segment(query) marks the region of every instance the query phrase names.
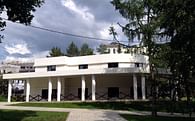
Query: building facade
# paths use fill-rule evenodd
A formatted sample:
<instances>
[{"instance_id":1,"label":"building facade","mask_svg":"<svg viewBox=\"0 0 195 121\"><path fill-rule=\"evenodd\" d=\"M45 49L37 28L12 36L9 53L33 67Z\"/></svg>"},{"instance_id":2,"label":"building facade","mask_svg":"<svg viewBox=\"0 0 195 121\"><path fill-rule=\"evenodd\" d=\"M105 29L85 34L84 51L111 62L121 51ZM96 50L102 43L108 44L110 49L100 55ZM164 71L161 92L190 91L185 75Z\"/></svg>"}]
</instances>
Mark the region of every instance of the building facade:
<instances>
[{"instance_id":1,"label":"building facade","mask_svg":"<svg viewBox=\"0 0 195 121\"><path fill-rule=\"evenodd\" d=\"M107 45L105 45L106 48L105 53L112 54L114 54L127 53L132 54L142 54L147 52L147 51L146 47L145 47L138 45L130 46L124 45L114 42L111 43Z\"/></svg>"},{"instance_id":2,"label":"building facade","mask_svg":"<svg viewBox=\"0 0 195 121\"><path fill-rule=\"evenodd\" d=\"M0 65L0 89L1 87L0 92L2 92L1 90L3 90L7 91L7 86L5 86L5 82L8 82L4 80L2 80L2 76L3 74L14 73L19 73L30 72L34 72L35 70L33 66L35 64L32 62L26 62L14 61L10 61L8 62L2 62ZM24 80L12 80L11 84L12 86L12 95L17 96L17 95L21 95L24 91ZM6 89L3 89L4 88Z\"/></svg>"},{"instance_id":3,"label":"building facade","mask_svg":"<svg viewBox=\"0 0 195 121\"><path fill-rule=\"evenodd\" d=\"M94 101L97 100L104 100L127 99L135 99L133 100L141 99L145 100L147 93L149 90L148 86L151 85L146 80L146 76L149 72L149 65L148 56L137 54L126 54L122 53L120 54L106 54L85 56L71 57L65 57L67 56L45 58L35 59L34 65L35 71L33 72L18 73L4 74L3 79L9 80L8 89L8 102L12 101L11 100L12 94L12 86L11 84L12 80L26 80L25 86L25 90L24 95L26 102L33 101L40 101L44 100L49 101L76 100L83 100L81 101L90 100Z\"/></svg>"}]
</instances>

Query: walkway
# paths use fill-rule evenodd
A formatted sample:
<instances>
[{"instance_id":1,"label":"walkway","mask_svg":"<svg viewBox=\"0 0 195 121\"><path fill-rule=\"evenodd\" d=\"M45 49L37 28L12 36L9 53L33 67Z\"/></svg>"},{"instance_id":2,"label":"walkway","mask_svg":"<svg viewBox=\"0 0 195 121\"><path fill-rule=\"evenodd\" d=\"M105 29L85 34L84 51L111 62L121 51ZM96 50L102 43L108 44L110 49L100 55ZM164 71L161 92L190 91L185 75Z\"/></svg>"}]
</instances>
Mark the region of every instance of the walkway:
<instances>
[{"instance_id":1,"label":"walkway","mask_svg":"<svg viewBox=\"0 0 195 121\"><path fill-rule=\"evenodd\" d=\"M13 106L5 106L9 103L4 103L0 102L0 109L6 109L19 110L23 110L40 111L46 111L63 112L69 112L69 115L67 121L127 121L118 114L124 114L141 115L149 115L152 113L150 112L145 112L127 111L120 111L110 110L92 109L83 109L65 108L55 108L37 107L31 107ZM157 114L161 116L185 117L188 117L188 115L183 115L179 113L175 113L174 115L170 115L170 113L165 113L161 112ZM194 117L195 117L194 113L193 116Z\"/></svg>"}]
</instances>

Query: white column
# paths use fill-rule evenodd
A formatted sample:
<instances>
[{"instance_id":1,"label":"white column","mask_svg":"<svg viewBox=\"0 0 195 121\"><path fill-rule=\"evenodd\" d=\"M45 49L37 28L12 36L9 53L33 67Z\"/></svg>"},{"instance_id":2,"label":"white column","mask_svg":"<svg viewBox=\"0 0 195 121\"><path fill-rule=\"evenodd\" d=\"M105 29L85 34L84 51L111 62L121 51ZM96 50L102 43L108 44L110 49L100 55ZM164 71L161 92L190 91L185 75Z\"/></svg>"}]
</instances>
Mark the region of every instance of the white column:
<instances>
[{"instance_id":1,"label":"white column","mask_svg":"<svg viewBox=\"0 0 195 121\"><path fill-rule=\"evenodd\" d=\"M26 102L29 102L30 90L30 83L28 79L26 81Z\"/></svg>"},{"instance_id":2,"label":"white column","mask_svg":"<svg viewBox=\"0 0 195 121\"><path fill-rule=\"evenodd\" d=\"M81 96L81 100L84 101L85 101L85 78L86 77L82 76L81 77L82 84L80 85L82 85L81 92L82 93Z\"/></svg>"},{"instance_id":3,"label":"white column","mask_svg":"<svg viewBox=\"0 0 195 121\"><path fill-rule=\"evenodd\" d=\"M142 99L145 100L146 99L145 94L145 90L146 92L145 87L145 76L142 76L141 79L142 91Z\"/></svg>"},{"instance_id":4,"label":"white column","mask_svg":"<svg viewBox=\"0 0 195 121\"><path fill-rule=\"evenodd\" d=\"M57 79L57 101L60 101L61 93L61 81L59 76Z\"/></svg>"},{"instance_id":5,"label":"white column","mask_svg":"<svg viewBox=\"0 0 195 121\"><path fill-rule=\"evenodd\" d=\"M8 85L8 102L11 102L12 89L12 83L11 85L12 81L13 80L9 80Z\"/></svg>"},{"instance_id":6,"label":"white column","mask_svg":"<svg viewBox=\"0 0 195 121\"><path fill-rule=\"evenodd\" d=\"M95 94L96 90L96 86L95 75L92 75L92 100L95 101L96 99Z\"/></svg>"},{"instance_id":7,"label":"white column","mask_svg":"<svg viewBox=\"0 0 195 121\"><path fill-rule=\"evenodd\" d=\"M133 74L133 82L134 94L134 100L137 100L137 78L135 74Z\"/></svg>"},{"instance_id":8,"label":"white column","mask_svg":"<svg viewBox=\"0 0 195 121\"><path fill-rule=\"evenodd\" d=\"M52 85L51 78L49 78L48 83L48 102L51 102L52 94Z\"/></svg>"}]
</instances>

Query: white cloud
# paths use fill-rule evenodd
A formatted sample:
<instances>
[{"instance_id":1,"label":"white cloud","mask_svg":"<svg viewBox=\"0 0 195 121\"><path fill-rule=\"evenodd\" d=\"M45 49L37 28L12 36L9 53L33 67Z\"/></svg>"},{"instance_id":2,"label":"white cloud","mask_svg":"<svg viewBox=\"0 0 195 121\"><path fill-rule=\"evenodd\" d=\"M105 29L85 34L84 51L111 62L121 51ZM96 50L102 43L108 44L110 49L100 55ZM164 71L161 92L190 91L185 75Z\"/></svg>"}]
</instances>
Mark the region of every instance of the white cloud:
<instances>
[{"instance_id":1,"label":"white cloud","mask_svg":"<svg viewBox=\"0 0 195 121\"><path fill-rule=\"evenodd\" d=\"M45 50L47 51L44 51L33 54L31 58L36 59L37 58L41 58L45 57L49 55L49 50Z\"/></svg>"},{"instance_id":2,"label":"white cloud","mask_svg":"<svg viewBox=\"0 0 195 121\"><path fill-rule=\"evenodd\" d=\"M113 26L115 30L116 33L117 31L117 39L120 41L124 41L128 39L126 37L125 39L123 32L121 30L121 26L120 28L118 24L112 24L112 25L109 23L105 23L104 25L103 23L99 31L100 37L103 38L111 40L113 39L113 36L108 33L110 33L109 30L111 26Z\"/></svg>"},{"instance_id":3,"label":"white cloud","mask_svg":"<svg viewBox=\"0 0 195 121\"><path fill-rule=\"evenodd\" d=\"M4 61L6 62L10 62L14 61L15 63L15 61L24 62L32 62L34 61L30 58L23 58L12 56L7 56Z\"/></svg>"},{"instance_id":4,"label":"white cloud","mask_svg":"<svg viewBox=\"0 0 195 121\"><path fill-rule=\"evenodd\" d=\"M25 43L17 43L19 44L5 45L5 50L10 54L22 54L20 55L30 54L31 52L28 48L27 44Z\"/></svg>"},{"instance_id":5,"label":"white cloud","mask_svg":"<svg viewBox=\"0 0 195 121\"><path fill-rule=\"evenodd\" d=\"M82 19L89 21L95 20L94 19L94 15L91 13L90 13L88 8L87 7L83 7L76 5L74 1L72 0L61 0L63 6L64 6L78 15L82 17Z\"/></svg>"},{"instance_id":6,"label":"white cloud","mask_svg":"<svg viewBox=\"0 0 195 121\"><path fill-rule=\"evenodd\" d=\"M35 26L42 27L44 26L38 21L36 17L32 20L32 24Z\"/></svg>"},{"instance_id":7,"label":"white cloud","mask_svg":"<svg viewBox=\"0 0 195 121\"><path fill-rule=\"evenodd\" d=\"M48 54L49 56L49 51L41 51L43 52L39 52L34 54L30 57L24 57L10 56L5 56L7 57L3 60L1 61L10 62L14 61L25 62L34 62L34 59L38 58L42 58L47 56Z\"/></svg>"}]
</instances>

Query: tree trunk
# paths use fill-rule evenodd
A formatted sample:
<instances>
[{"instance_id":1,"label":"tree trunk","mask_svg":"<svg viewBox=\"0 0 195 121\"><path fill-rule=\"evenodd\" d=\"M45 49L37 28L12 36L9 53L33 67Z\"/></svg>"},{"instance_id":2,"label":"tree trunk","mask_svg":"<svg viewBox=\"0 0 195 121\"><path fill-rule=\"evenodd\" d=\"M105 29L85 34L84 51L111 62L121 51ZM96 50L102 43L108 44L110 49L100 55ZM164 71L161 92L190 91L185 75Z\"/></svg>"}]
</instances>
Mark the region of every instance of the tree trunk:
<instances>
[{"instance_id":1,"label":"tree trunk","mask_svg":"<svg viewBox=\"0 0 195 121\"><path fill-rule=\"evenodd\" d=\"M151 75L151 81L153 82L152 95L152 116L155 116L156 118L157 114L157 84L154 74L154 69L153 65L149 67L151 67L151 73L150 71Z\"/></svg>"}]
</instances>

